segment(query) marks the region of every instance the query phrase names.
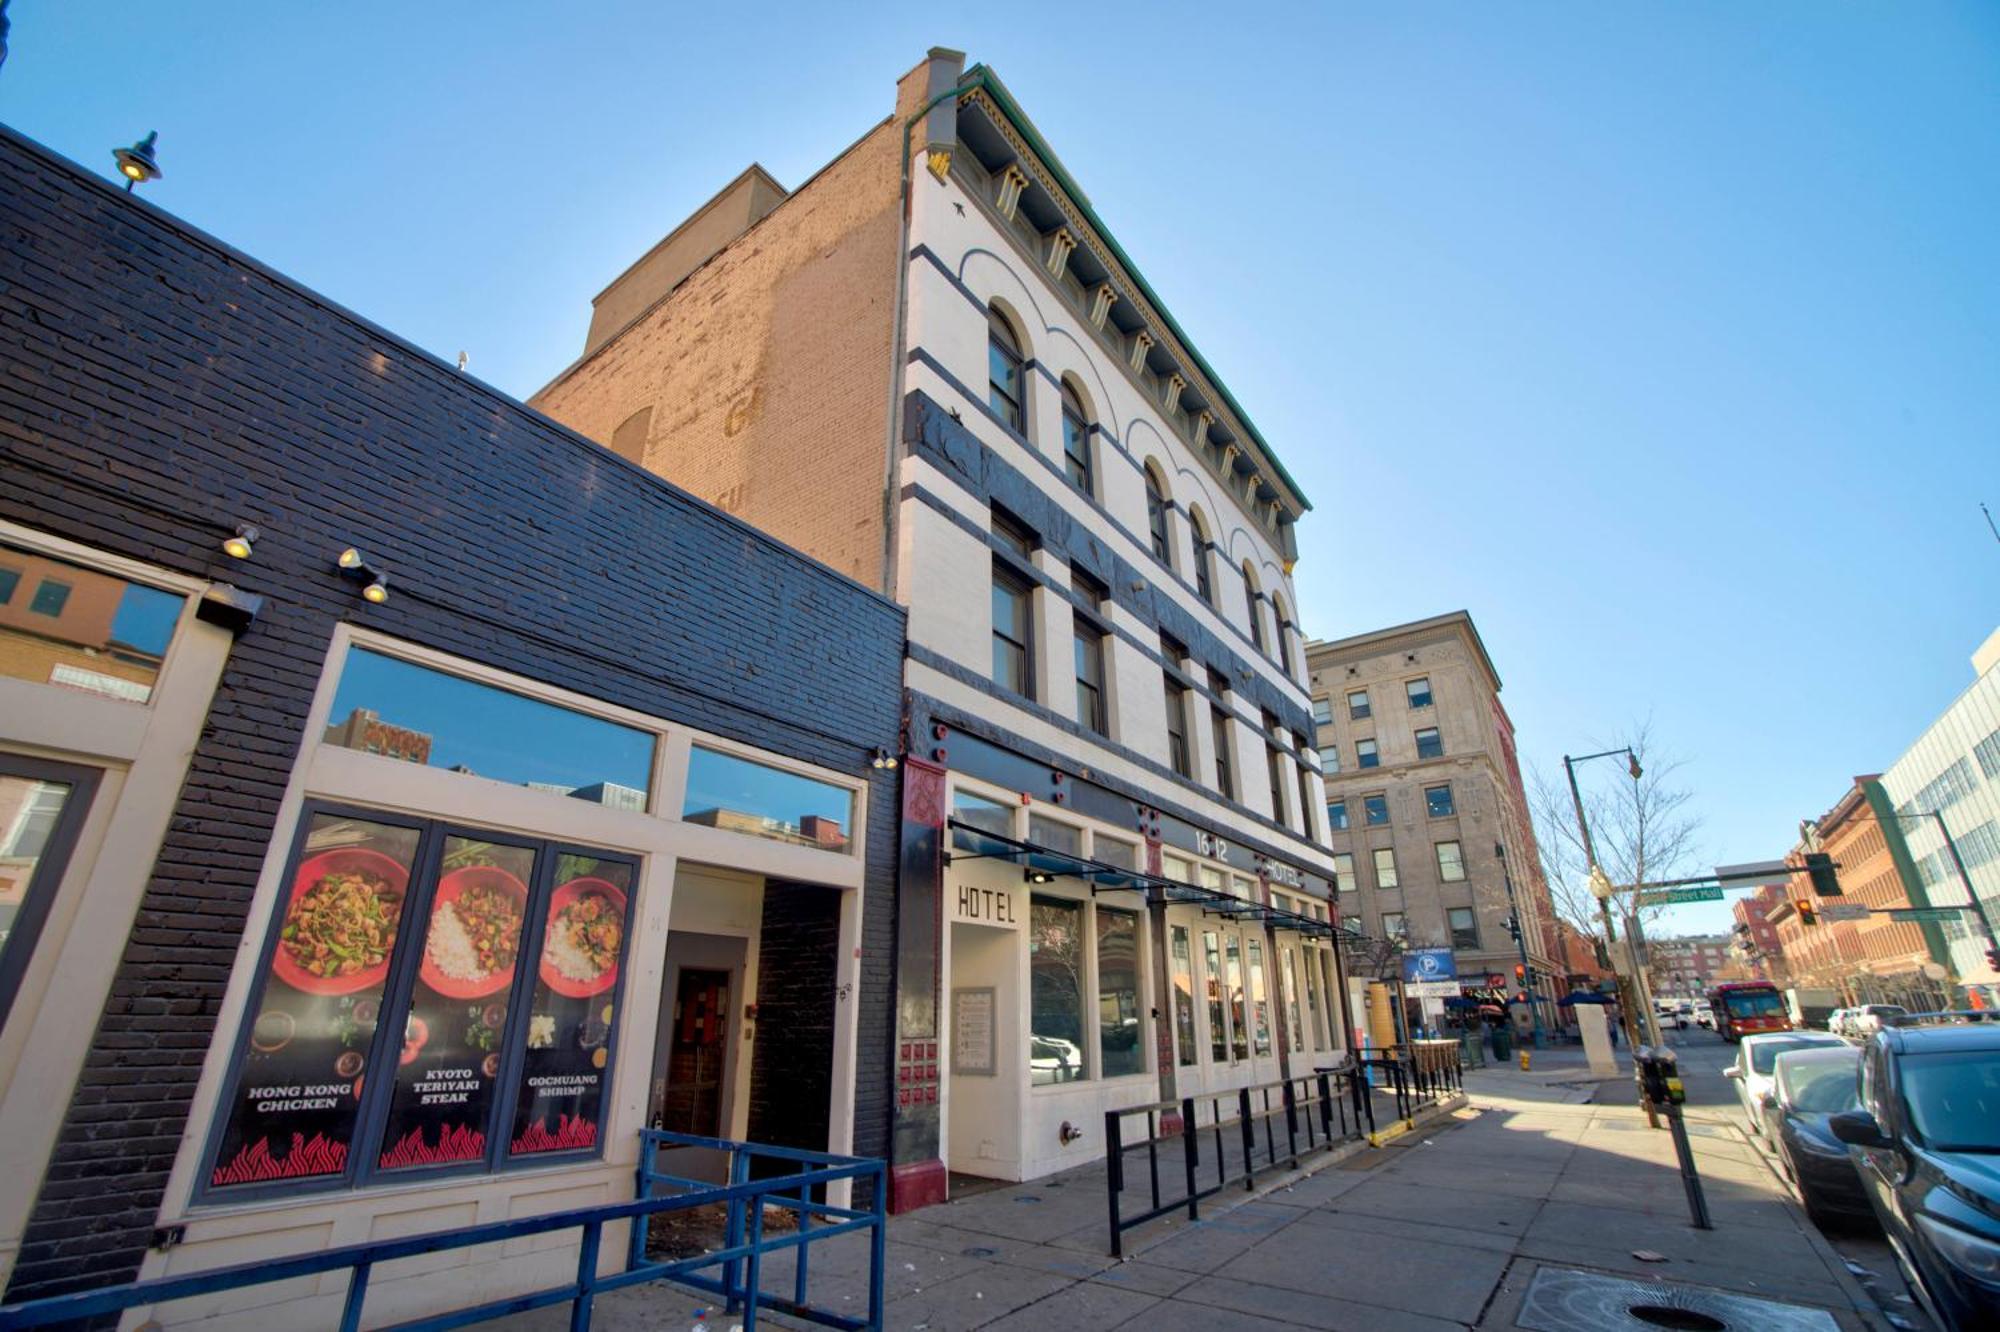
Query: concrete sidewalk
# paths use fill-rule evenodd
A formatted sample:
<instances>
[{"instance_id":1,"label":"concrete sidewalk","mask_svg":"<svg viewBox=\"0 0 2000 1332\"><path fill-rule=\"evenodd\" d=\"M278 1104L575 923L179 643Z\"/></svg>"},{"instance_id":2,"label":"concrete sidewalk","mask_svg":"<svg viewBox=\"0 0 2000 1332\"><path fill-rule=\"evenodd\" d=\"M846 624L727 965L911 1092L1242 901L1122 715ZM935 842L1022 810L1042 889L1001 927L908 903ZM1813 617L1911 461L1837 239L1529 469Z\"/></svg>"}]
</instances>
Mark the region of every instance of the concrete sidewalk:
<instances>
[{"instance_id":1,"label":"concrete sidewalk","mask_svg":"<svg viewBox=\"0 0 2000 1332\"><path fill-rule=\"evenodd\" d=\"M1142 1328L1149 1332L1295 1327L1330 1329L1589 1328L1621 1326L1600 1309L1567 1324L1555 1313L1557 1288L1573 1269L1638 1282L1665 1301L1722 1293L1800 1306L1804 1327L1878 1327L1874 1306L1731 1125L1701 1120L1689 1125L1716 1229L1691 1229L1668 1133L1647 1129L1636 1106L1571 1104L1595 1088L1581 1065L1553 1058L1532 1074L1492 1067L1467 1078L1472 1103L1392 1143L1281 1181L1254 1196L1229 1190L1204 1204L1201 1222L1165 1219L1127 1235L1127 1262L1108 1257L1102 1169L997 1190L891 1221L886 1326L900 1330ZM596 1326L609 1329L689 1329L704 1302L657 1285L601 1298ZM842 1239L815 1248L811 1270L814 1301L846 1314L866 1306L865 1246ZM1729 1327L1784 1326L1784 1311L1735 1309ZM566 1312L552 1309L502 1325L535 1330L566 1327ZM765 1288L790 1290L790 1261L767 1264ZM707 1326L725 1332L742 1320L710 1312ZM768 1326L799 1325L766 1315Z\"/></svg>"}]
</instances>

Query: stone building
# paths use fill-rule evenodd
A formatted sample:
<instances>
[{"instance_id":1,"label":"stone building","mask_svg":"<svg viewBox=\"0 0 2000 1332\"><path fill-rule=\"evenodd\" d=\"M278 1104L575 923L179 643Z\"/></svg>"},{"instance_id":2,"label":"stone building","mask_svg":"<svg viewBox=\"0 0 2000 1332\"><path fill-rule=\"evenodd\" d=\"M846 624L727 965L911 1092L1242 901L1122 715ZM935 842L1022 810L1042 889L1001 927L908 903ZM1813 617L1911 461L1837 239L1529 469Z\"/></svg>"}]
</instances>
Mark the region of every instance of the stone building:
<instances>
[{"instance_id":1,"label":"stone building","mask_svg":"<svg viewBox=\"0 0 2000 1332\"><path fill-rule=\"evenodd\" d=\"M794 191L753 166L598 295L583 356L534 398L534 406L907 606L894 1128L893 1197L899 1209L943 1198L950 1172L1029 1179L1099 1155L1106 1109L1258 1083L1331 1056L1344 1044L1322 799L1291 575L1306 496L995 73L939 48L898 82L892 113Z\"/></svg>"},{"instance_id":2,"label":"stone building","mask_svg":"<svg viewBox=\"0 0 2000 1332\"><path fill-rule=\"evenodd\" d=\"M1536 848L1510 720L1498 697L1502 683L1468 613L1462 611L1306 647L1341 912L1361 919L1370 935L1402 936L1413 946L1450 946L1467 992L1512 993L1524 944L1544 1022L1553 1022L1552 1002L1566 991L1567 964L1558 959L1551 900Z\"/></svg>"}]
</instances>

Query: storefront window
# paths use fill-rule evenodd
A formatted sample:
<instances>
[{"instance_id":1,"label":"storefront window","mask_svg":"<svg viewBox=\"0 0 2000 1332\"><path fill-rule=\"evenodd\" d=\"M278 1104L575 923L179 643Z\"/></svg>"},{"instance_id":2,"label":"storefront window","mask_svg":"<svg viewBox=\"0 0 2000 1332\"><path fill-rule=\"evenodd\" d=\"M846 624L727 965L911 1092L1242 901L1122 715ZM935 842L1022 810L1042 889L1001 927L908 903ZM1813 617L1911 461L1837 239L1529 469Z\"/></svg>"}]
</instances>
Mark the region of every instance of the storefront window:
<instances>
[{"instance_id":1,"label":"storefront window","mask_svg":"<svg viewBox=\"0 0 2000 1332\"><path fill-rule=\"evenodd\" d=\"M621 809L645 811L650 790L654 736L640 730L362 648L349 650L324 736L327 744L579 798Z\"/></svg>"},{"instance_id":2,"label":"storefront window","mask_svg":"<svg viewBox=\"0 0 2000 1332\"><path fill-rule=\"evenodd\" d=\"M1162 874L1167 878L1176 882L1185 883L1194 882L1194 863L1183 857L1168 854L1162 856Z\"/></svg>"},{"instance_id":3,"label":"storefront window","mask_svg":"<svg viewBox=\"0 0 2000 1332\"><path fill-rule=\"evenodd\" d=\"M954 793L951 817L959 822L1002 837L1013 837L1013 806L965 791L958 791Z\"/></svg>"},{"instance_id":4,"label":"storefront window","mask_svg":"<svg viewBox=\"0 0 2000 1332\"><path fill-rule=\"evenodd\" d=\"M0 652L0 675L41 683L51 683L123 701L148 703L186 598L61 560L12 547L0 546Z\"/></svg>"},{"instance_id":5,"label":"storefront window","mask_svg":"<svg viewBox=\"0 0 2000 1332\"><path fill-rule=\"evenodd\" d=\"M1136 846L1131 843L1099 834L1094 836L1092 857L1100 863L1124 869L1137 870Z\"/></svg>"},{"instance_id":6,"label":"storefront window","mask_svg":"<svg viewBox=\"0 0 2000 1332\"><path fill-rule=\"evenodd\" d=\"M1309 945L1305 950L1305 963L1304 967L1306 1002L1310 1016L1313 1046L1317 1049L1328 1049L1325 1033L1325 1025L1319 998L1317 981L1320 949Z\"/></svg>"},{"instance_id":7,"label":"storefront window","mask_svg":"<svg viewBox=\"0 0 2000 1332\"><path fill-rule=\"evenodd\" d=\"M210 1191L311 1180L354 1182L427 1167L499 1165L502 1132L513 1155L596 1148L633 871L631 862L534 843L499 842L426 824L408 824L321 809L306 821L207 1180ZM524 966L536 967L532 1001L523 1003Z\"/></svg>"},{"instance_id":8,"label":"storefront window","mask_svg":"<svg viewBox=\"0 0 2000 1332\"><path fill-rule=\"evenodd\" d=\"M508 1151L514 1158L595 1149L621 990L617 983L634 885L634 866L629 862L567 852L557 856L549 910L527 1020L523 1066L515 1099Z\"/></svg>"},{"instance_id":9,"label":"storefront window","mask_svg":"<svg viewBox=\"0 0 2000 1332\"><path fill-rule=\"evenodd\" d=\"M1205 959L1205 982L1212 1063L1223 1063L1228 1059L1227 1032L1225 1012L1225 982L1222 966L1218 933L1212 930L1203 932Z\"/></svg>"},{"instance_id":10,"label":"storefront window","mask_svg":"<svg viewBox=\"0 0 2000 1332\"><path fill-rule=\"evenodd\" d=\"M1303 1048L1304 1026L1299 999L1296 952L1293 948L1281 947L1284 997L1286 1005L1287 1023L1284 1034L1290 1050L1296 1051Z\"/></svg>"},{"instance_id":11,"label":"storefront window","mask_svg":"<svg viewBox=\"0 0 2000 1332\"><path fill-rule=\"evenodd\" d=\"M851 849L849 832L853 816L854 794L850 789L696 745L692 748L682 817L684 821L803 846L845 852Z\"/></svg>"},{"instance_id":12,"label":"storefront window","mask_svg":"<svg viewBox=\"0 0 2000 1332\"><path fill-rule=\"evenodd\" d=\"M1085 1064L1083 910L1080 903L1037 897L1032 899L1029 938L1031 973L1031 1031L1029 1059L1033 1086L1080 1081L1089 1075Z\"/></svg>"},{"instance_id":13,"label":"storefront window","mask_svg":"<svg viewBox=\"0 0 2000 1332\"><path fill-rule=\"evenodd\" d=\"M1234 933L1225 936L1232 1058L1240 1061L1249 1058L1248 1027L1245 1020L1245 1000L1240 942Z\"/></svg>"},{"instance_id":14,"label":"storefront window","mask_svg":"<svg viewBox=\"0 0 2000 1332\"><path fill-rule=\"evenodd\" d=\"M1039 814L1031 814L1029 821L1029 841L1037 845L1067 854L1081 857L1082 835L1080 828L1049 819Z\"/></svg>"},{"instance_id":15,"label":"storefront window","mask_svg":"<svg viewBox=\"0 0 2000 1332\"><path fill-rule=\"evenodd\" d=\"M1145 1072L1145 1058L1139 1000L1138 917L1135 913L1098 906L1095 910L1097 950L1099 1031L1102 1077L1113 1077Z\"/></svg>"},{"instance_id":16,"label":"storefront window","mask_svg":"<svg viewBox=\"0 0 2000 1332\"><path fill-rule=\"evenodd\" d=\"M1255 1054L1268 1056L1271 1052L1270 1013L1262 946L1259 941L1252 939L1246 943L1248 958Z\"/></svg>"},{"instance_id":17,"label":"storefront window","mask_svg":"<svg viewBox=\"0 0 2000 1332\"><path fill-rule=\"evenodd\" d=\"M1171 926L1171 963L1178 1062L1182 1067L1197 1064L1195 1012L1190 932L1186 926Z\"/></svg>"},{"instance_id":18,"label":"storefront window","mask_svg":"<svg viewBox=\"0 0 2000 1332\"><path fill-rule=\"evenodd\" d=\"M1201 887L1217 893L1229 893L1227 876L1217 869L1204 865L1198 868L1199 882Z\"/></svg>"},{"instance_id":19,"label":"storefront window","mask_svg":"<svg viewBox=\"0 0 2000 1332\"><path fill-rule=\"evenodd\" d=\"M4 1021L20 983L67 862L68 852L95 790L95 771L0 754L0 1024Z\"/></svg>"}]
</instances>

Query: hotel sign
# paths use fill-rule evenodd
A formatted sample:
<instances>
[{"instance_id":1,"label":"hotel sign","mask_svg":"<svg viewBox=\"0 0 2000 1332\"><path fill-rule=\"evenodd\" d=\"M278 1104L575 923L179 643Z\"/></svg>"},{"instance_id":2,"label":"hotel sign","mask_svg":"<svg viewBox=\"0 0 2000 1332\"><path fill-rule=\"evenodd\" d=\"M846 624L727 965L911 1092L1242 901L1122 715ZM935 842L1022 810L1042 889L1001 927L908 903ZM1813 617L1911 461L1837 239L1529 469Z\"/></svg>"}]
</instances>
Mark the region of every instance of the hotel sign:
<instances>
[{"instance_id":1,"label":"hotel sign","mask_svg":"<svg viewBox=\"0 0 2000 1332\"><path fill-rule=\"evenodd\" d=\"M947 895L951 900L950 918L955 921L1013 928L1019 928L1021 921L1013 891L1005 889L988 889L960 883L955 889L947 888Z\"/></svg>"}]
</instances>

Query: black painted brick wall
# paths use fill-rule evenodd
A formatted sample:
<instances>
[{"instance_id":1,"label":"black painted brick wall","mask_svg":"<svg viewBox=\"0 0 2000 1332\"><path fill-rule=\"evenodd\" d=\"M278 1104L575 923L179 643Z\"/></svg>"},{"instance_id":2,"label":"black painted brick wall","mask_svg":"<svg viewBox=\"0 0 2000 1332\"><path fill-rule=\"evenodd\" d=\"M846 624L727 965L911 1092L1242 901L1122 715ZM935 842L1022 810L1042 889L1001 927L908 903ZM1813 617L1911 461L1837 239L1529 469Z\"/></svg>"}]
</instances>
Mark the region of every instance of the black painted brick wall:
<instances>
[{"instance_id":1,"label":"black painted brick wall","mask_svg":"<svg viewBox=\"0 0 2000 1332\"><path fill-rule=\"evenodd\" d=\"M823 1148L826 1143L836 1016L843 1001L836 1001L840 906L836 896L818 887L769 881L766 886L761 920L756 1032L752 1064L749 1130L751 1140L801 1148Z\"/></svg>"},{"instance_id":2,"label":"black painted brick wall","mask_svg":"<svg viewBox=\"0 0 2000 1332\"><path fill-rule=\"evenodd\" d=\"M897 740L902 616L893 605L10 132L0 134L0 512L12 520L183 573L229 581L268 600L229 658L40 1192L8 1295L48 1294L130 1277L142 1257L183 1131L196 1076L216 1031L217 1011L332 629L341 619L846 772L864 772L868 747ZM896 797L893 783L877 783L869 807L857 1149L875 1155L887 1145ZM376 554L393 573L391 601L372 608L330 566L350 542ZM252 561L227 561L217 543L240 520L264 528Z\"/></svg>"}]
</instances>

